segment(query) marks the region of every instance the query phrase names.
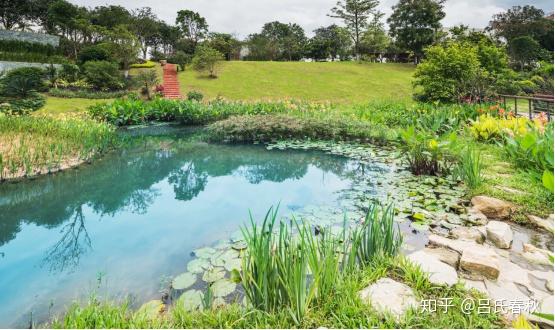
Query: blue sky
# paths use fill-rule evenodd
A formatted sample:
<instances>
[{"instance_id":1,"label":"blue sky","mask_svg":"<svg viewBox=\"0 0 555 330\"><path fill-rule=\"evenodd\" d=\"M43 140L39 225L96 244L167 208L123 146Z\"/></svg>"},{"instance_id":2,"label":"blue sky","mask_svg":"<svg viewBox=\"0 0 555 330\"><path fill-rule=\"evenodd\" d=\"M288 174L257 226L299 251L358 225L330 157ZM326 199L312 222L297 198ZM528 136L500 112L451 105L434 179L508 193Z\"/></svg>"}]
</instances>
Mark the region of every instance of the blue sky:
<instances>
[{"instance_id":1,"label":"blue sky","mask_svg":"<svg viewBox=\"0 0 555 330\"><path fill-rule=\"evenodd\" d=\"M276 20L284 22L294 22L300 24L308 33L321 26L339 22L326 16L337 0L68 0L74 3L90 7L108 4L118 4L130 9L146 6L152 7L155 13L161 18L171 23L175 20L177 10L186 8L200 12L208 21L211 31L234 33L239 37L244 37L251 33L259 31L264 23ZM446 17L442 23L446 26L453 26L461 23L476 28L482 28L486 26L493 14L503 11L512 6L529 4L541 8L547 13L553 12L553 0L544 0L524 2L512 0L447 0L445 4ZM379 9L387 15L391 12L391 8L398 0L381 0Z\"/></svg>"}]
</instances>

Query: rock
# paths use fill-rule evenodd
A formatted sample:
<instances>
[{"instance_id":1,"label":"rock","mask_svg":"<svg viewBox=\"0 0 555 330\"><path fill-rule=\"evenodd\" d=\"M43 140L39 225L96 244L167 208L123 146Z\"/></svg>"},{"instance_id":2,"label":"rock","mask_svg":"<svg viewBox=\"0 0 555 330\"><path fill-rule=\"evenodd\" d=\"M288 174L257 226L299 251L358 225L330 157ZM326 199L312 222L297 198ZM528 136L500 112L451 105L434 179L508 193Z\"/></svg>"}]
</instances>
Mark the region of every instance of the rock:
<instances>
[{"instance_id":1,"label":"rock","mask_svg":"<svg viewBox=\"0 0 555 330\"><path fill-rule=\"evenodd\" d=\"M436 255L428 253L426 250L422 250L416 252L409 255L407 258L415 264L419 265L424 272L429 273L429 281L434 284L439 285L444 285L451 286L457 283L458 277L456 270L452 267L447 264L442 262L438 259Z\"/></svg>"},{"instance_id":2,"label":"rock","mask_svg":"<svg viewBox=\"0 0 555 330\"><path fill-rule=\"evenodd\" d=\"M412 289L406 285L395 281L389 278L382 278L373 284L360 291L359 295L362 301L372 306L377 311L382 314L389 313L393 315L398 321L404 313L410 309L418 307L418 303Z\"/></svg>"},{"instance_id":3,"label":"rock","mask_svg":"<svg viewBox=\"0 0 555 330\"><path fill-rule=\"evenodd\" d=\"M473 207L468 210L468 217L466 221L474 225L481 226L487 224L488 220L486 216L484 214L474 207Z\"/></svg>"},{"instance_id":4,"label":"rock","mask_svg":"<svg viewBox=\"0 0 555 330\"><path fill-rule=\"evenodd\" d=\"M450 233L454 238L458 239L462 239L474 241L477 243L481 244L485 241L485 237L480 230L477 229L473 227L456 227L451 230Z\"/></svg>"},{"instance_id":5,"label":"rock","mask_svg":"<svg viewBox=\"0 0 555 330\"><path fill-rule=\"evenodd\" d=\"M477 281L465 279L463 282L465 287L467 290L474 289L478 291L487 295L489 293L488 292L485 285L483 281L477 280Z\"/></svg>"},{"instance_id":6,"label":"rock","mask_svg":"<svg viewBox=\"0 0 555 330\"><path fill-rule=\"evenodd\" d=\"M548 291L552 293L554 292L553 284L553 280L551 279L550 279L546 281L546 285L545 286Z\"/></svg>"},{"instance_id":7,"label":"rock","mask_svg":"<svg viewBox=\"0 0 555 330\"><path fill-rule=\"evenodd\" d=\"M485 196L476 196L471 199L472 204L476 209L482 213L489 219L505 219L511 216L515 209L514 205L510 203L496 198Z\"/></svg>"},{"instance_id":8,"label":"rock","mask_svg":"<svg viewBox=\"0 0 555 330\"><path fill-rule=\"evenodd\" d=\"M461 240L455 240L446 238L438 235L433 234L428 237L429 241L429 245L434 246L446 248L458 252L460 255L466 249L475 247L479 248L481 246L476 243L471 241Z\"/></svg>"},{"instance_id":9,"label":"rock","mask_svg":"<svg viewBox=\"0 0 555 330\"><path fill-rule=\"evenodd\" d=\"M458 252L449 249L443 248L426 248L425 250L427 253L435 255L440 261L445 263L457 269L458 267L460 255Z\"/></svg>"},{"instance_id":10,"label":"rock","mask_svg":"<svg viewBox=\"0 0 555 330\"><path fill-rule=\"evenodd\" d=\"M164 303L160 300L152 300L145 303L141 306L137 312L137 313L146 318L149 320L153 320L157 318L164 312L165 308L165 307Z\"/></svg>"},{"instance_id":11,"label":"rock","mask_svg":"<svg viewBox=\"0 0 555 330\"><path fill-rule=\"evenodd\" d=\"M552 215L546 219L543 219L539 217L532 215L528 215L527 217L531 223L538 227L546 230L552 233L554 232L554 226L553 215Z\"/></svg>"},{"instance_id":12,"label":"rock","mask_svg":"<svg viewBox=\"0 0 555 330\"><path fill-rule=\"evenodd\" d=\"M463 270L468 272L472 275L477 275L494 280L498 278L500 270L497 254L490 248L478 246L477 248L468 248L463 251L460 261L460 268Z\"/></svg>"},{"instance_id":13,"label":"rock","mask_svg":"<svg viewBox=\"0 0 555 330\"><path fill-rule=\"evenodd\" d=\"M510 248L513 238L513 233L511 227L507 224L503 222L497 221L491 221L486 225L487 239L498 247L504 249Z\"/></svg>"},{"instance_id":14,"label":"rock","mask_svg":"<svg viewBox=\"0 0 555 330\"><path fill-rule=\"evenodd\" d=\"M552 264L550 258L553 258L553 253L549 251L538 248L530 244L525 243L523 246L523 251L521 254L526 260L532 263L543 265L551 266Z\"/></svg>"}]
</instances>

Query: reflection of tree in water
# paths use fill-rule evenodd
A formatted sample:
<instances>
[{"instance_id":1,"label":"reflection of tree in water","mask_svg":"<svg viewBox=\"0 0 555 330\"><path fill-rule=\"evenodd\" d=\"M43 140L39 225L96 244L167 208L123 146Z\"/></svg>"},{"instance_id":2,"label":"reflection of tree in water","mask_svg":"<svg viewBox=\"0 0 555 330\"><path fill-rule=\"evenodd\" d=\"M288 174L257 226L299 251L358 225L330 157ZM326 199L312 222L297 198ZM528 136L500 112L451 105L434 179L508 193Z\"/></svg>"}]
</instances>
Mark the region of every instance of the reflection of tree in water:
<instances>
[{"instance_id":1,"label":"reflection of tree in water","mask_svg":"<svg viewBox=\"0 0 555 330\"><path fill-rule=\"evenodd\" d=\"M287 179L299 179L305 175L310 164L344 178L354 177L358 171L347 160L317 152L297 151L276 151L270 152L255 146L232 146L213 145L166 137L152 137L138 140L133 144L117 154L109 155L89 166L32 181L0 186L0 246L13 239L19 230L22 222L31 223L48 228L54 228L65 222L61 240L50 250L48 260L59 264L53 268L63 268L70 264L71 255L77 259L90 245L81 211L84 205L89 206L95 214L112 216L124 210L136 213L145 213L155 200L159 193L153 186L157 183L166 181L173 186L176 200L187 201L193 199L203 191L210 178L234 174L246 178L250 183L257 184L265 180L281 182ZM83 249L78 249L79 244L83 245Z\"/></svg>"},{"instance_id":2,"label":"reflection of tree in water","mask_svg":"<svg viewBox=\"0 0 555 330\"><path fill-rule=\"evenodd\" d=\"M85 225L82 207L79 207L72 218L64 225L60 231L62 235L59 241L48 250L44 259L43 260L43 265L48 265L51 272L61 272L74 269L78 264L81 256L92 248L90 237L87 232Z\"/></svg>"}]
</instances>

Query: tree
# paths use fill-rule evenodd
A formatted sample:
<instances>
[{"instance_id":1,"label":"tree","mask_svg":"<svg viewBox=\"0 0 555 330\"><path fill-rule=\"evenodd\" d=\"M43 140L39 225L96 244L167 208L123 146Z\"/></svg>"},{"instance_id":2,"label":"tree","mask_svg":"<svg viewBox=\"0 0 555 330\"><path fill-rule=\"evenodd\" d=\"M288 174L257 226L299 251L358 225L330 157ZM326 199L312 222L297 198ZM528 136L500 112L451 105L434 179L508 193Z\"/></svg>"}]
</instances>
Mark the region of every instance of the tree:
<instances>
[{"instance_id":1,"label":"tree","mask_svg":"<svg viewBox=\"0 0 555 330\"><path fill-rule=\"evenodd\" d=\"M208 72L210 78L217 78L217 70L220 63L224 58L222 54L216 50L207 46L199 46L192 61L193 69L199 72Z\"/></svg>"},{"instance_id":2,"label":"tree","mask_svg":"<svg viewBox=\"0 0 555 330\"><path fill-rule=\"evenodd\" d=\"M351 49L352 43L351 39L347 30L334 24L327 27L322 27L314 30L314 37L310 40L309 49L310 56L314 59L319 60L324 60L331 57L332 61L339 57L342 59L346 59Z\"/></svg>"},{"instance_id":3,"label":"tree","mask_svg":"<svg viewBox=\"0 0 555 330\"><path fill-rule=\"evenodd\" d=\"M169 25L164 22L159 22L159 28L158 26L159 36L159 44L162 48L162 52L167 55L174 51L174 48L180 36L180 30L178 27ZM154 48L157 49L157 45L154 46Z\"/></svg>"},{"instance_id":4,"label":"tree","mask_svg":"<svg viewBox=\"0 0 555 330\"><path fill-rule=\"evenodd\" d=\"M306 43L306 37L303 29L297 24L291 23L287 24L276 21L264 24L260 36L266 41L260 44L264 44L266 48L265 52L268 56L268 60L298 60L302 58L304 54L304 46Z\"/></svg>"},{"instance_id":5,"label":"tree","mask_svg":"<svg viewBox=\"0 0 555 330\"><path fill-rule=\"evenodd\" d=\"M176 23L180 28L185 37L186 38L192 41L195 47L201 39L205 37L208 31L208 25L205 18L198 13L190 10L180 10L177 14Z\"/></svg>"},{"instance_id":6,"label":"tree","mask_svg":"<svg viewBox=\"0 0 555 330\"><path fill-rule=\"evenodd\" d=\"M331 9L330 17L342 19L346 25L347 29L350 31L355 47L355 54L358 60L360 57L360 42L361 36L368 23L371 16L381 15L376 9L379 3L379 0L341 0L337 2L336 6Z\"/></svg>"},{"instance_id":7,"label":"tree","mask_svg":"<svg viewBox=\"0 0 555 330\"><path fill-rule=\"evenodd\" d=\"M136 35L139 41L143 59L147 59L148 48L154 44L157 36L159 27L158 20L157 16L153 13L151 7L144 7L134 11L133 16L131 23L132 30Z\"/></svg>"},{"instance_id":8,"label":"tree","mask_svg":"<svg viewBox=\"0 0 555 330\"><path fill-rule=\"evenodd\" d=\"M13 29L17 27L21 28L25 26L26 20L30 17L31 5L31 0L2 0L0 3L0 23L4 29L9 30Z\"/></svg>"},{"instance_id":9,"label":"tree","mask_svg":"<svg viewBox=\"0 0 555 330\"><path fill-rule=\"evenodd\" d=\"M157 75L156 70L152 69L148 70L144 70L139 73L136 78L136 80L140 83L142 87L142 91L149 101L152 99L152 91L153 87L159 83L159 80Z\"/></svg>"},{"instance_id":10,"label":"tree","mask_svg":"<svg viewBox=\"0 0 555 330\"><path fill-rule=\"evenodd\" d=\"M494 15L488 26L488 30L493 32L496 37L504 39L508 43L515 38L523 36L530 36L539 43L544 48L553 51L553 20L544 17L544 11L533 6L527 5L525 6L515 6L509 9L505 12Z\"/></svg>"},{"instance_id":11,"label":"tree","mask_svg":"<svg viewBox=\"0 0 555 330\"><path fill-rule=\"evenodd\" d=\"M184 71L187 64L191 63L191 55L183 52L181 51L177 51L172 56L168 58L168 62L174 64L178 65L179 70Z\"/></svg>"},{"instance_id":12,"label":"tree","mask_svg":"<svg viewBox=\"0 0 555 330\"><path fill-rule=\"evenodd\" d=\"M222 33L212 33L209 35L208 46L217 50L224 55L226 60L230 61L233 57L239 50L240 46L240 41L235 38L230 34Z\"/></svg>"},{"instance_id":13,"label":"tree","mask_svg":"<svg viewBox=\"0 0 555 330\"><path fill-rule=\"evenodd\" d=\"M132 18L130 12L125 8L121 6L111 5L109 6L98 6L93 9L90 14L91 18L91 24L99 26L104 27L108 29L112 29L119 25L126 25L130 23Z\"/></svg>"},{"instance_id":14,"label":"tree","mask_svg":"<svg viewBox=\"0 0 555 330\"><path fill-rule=\"evenodd\" d=\"M528 65L541 57L541 47L539 43L530 36L520 36L512 39L509 43L508 51L513 61L517 62L521 71Z\"/></svg>"},{"instance_id":15,"label":"tree","mask_svg":"<svg viewBox=\"0 0 555 330\"><path fill-rule=\"evenodd\" d=\"M380 16L376 16L374 20L370 23L367 30L363 34L361 40L360 50L362 53L377 54L381 54L385 53L389 46L391 42L389 37L386 32L380 20Z\"/></svg>"},{"instance_id":16,"label":"tree","mask_svg":"<svg viewBox=\"0 0 555 330\"><path fill-rule=\"evenodd\" d=\"M66 51L71 57L76 58L83 42L90 38L93 31L90 21L89 13L86 8L74 5L64 0L57 0L49 6L47 14L47 21L46 31L52 34L57 34L68 41Z\"/></svg>"},{"instance_id":17,"label":"tree","mask_svg":"<svg viewBox=\"0 0 555 330\"><path fill-rule=\"evenodd\" d=\"M387 19L390 29L390 34L395 40L395 42L400 48L410 50L414 55L414 61L416 65L424 54L424 48L434 43L440 34L441 23L440 22L445 16L443 9L443 4L445 0L401 0L393 8L393 14Z\"/></svg>"},{"instance_id":18,"label":"tree","mask_svg":"<svg viewBox=\"0 0 555 330\"><path fill-rule=\"evenodd\" d=\"M126 26L121 25L116 27L111 31L109 32L108 37L107 46L111 51L112 56L120 62L126 78L128 78L130 66L136 59L140 48L140 43L133 33L128 30Z\"/></svg>"}]
</instances>

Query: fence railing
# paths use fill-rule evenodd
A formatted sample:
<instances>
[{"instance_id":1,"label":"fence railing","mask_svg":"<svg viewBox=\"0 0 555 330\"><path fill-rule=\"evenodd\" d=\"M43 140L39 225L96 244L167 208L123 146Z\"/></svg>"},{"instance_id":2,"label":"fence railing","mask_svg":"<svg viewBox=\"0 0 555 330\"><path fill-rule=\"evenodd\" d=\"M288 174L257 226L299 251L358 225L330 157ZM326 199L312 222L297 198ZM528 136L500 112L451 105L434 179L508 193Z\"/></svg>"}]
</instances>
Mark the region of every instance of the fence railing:
<instances>
[{"instance_id":1,"label":"fence railing","mask_svg":"<svg viewBox=\"0 0 555 330\"><path fill-rule=\"evenodd\" d=\"M509 109L511 106L514 112L515 116L522 115L527 115L531 120L537 115L541 113L545 113L550 121L552 120L554 112L554 99L553 95L520 96L514 95L499 95L500 100L503 104L505 109Z\"/></svg>"}]
</instances>

